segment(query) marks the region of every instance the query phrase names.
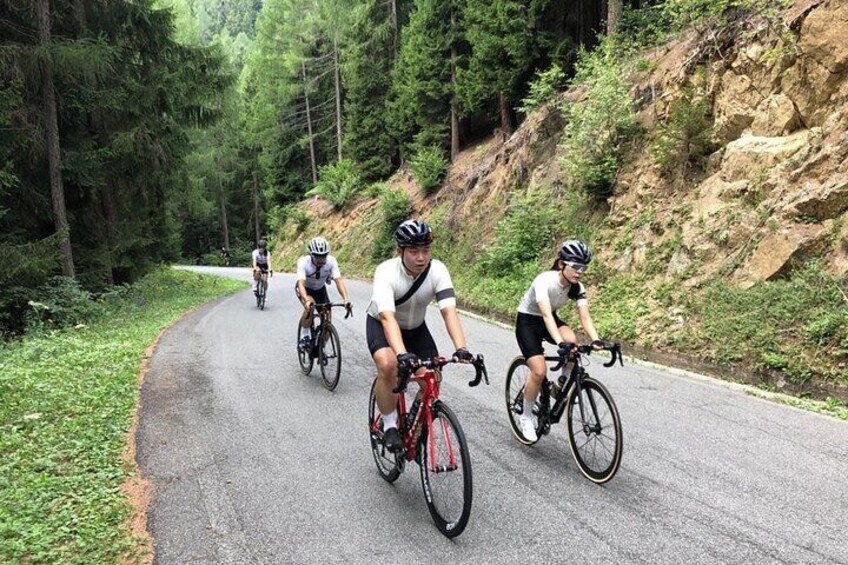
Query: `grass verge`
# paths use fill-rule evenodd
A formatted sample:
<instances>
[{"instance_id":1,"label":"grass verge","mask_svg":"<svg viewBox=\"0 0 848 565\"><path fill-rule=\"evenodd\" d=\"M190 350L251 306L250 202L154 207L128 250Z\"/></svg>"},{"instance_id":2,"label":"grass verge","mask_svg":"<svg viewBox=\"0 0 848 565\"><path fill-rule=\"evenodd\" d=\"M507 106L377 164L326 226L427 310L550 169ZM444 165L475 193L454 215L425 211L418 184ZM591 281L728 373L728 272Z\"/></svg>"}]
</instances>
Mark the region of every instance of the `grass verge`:
<instances>
[{"instance_id":1,"label":"grass verge","mask_svg":"<svg viewBox=\"0 0 848 565\"><path fill-rule=\"evenodd\" d=\"M135 463L125 464L122 454L138 400L137 379L145 350L162 330L178 318L181 313L208 300L244 288L243 282L163 269L103 298L105 316L87 326L29 336L22 340L0 345L0 563L97 563L134 562L143 558L127 522L134 511L121 488L126 478L136 475Z\"/></svg>"}]
</instances>

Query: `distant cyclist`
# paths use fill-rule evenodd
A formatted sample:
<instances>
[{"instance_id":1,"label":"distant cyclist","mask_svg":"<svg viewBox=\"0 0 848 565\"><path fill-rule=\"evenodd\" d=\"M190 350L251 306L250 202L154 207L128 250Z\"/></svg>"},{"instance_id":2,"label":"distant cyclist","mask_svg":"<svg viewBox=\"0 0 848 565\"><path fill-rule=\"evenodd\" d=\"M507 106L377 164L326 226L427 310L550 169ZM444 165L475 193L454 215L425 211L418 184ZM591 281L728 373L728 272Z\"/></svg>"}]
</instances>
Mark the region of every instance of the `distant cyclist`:
<instances>
[{"instance_id":1,"label":"distant cyclist","mask_svg":"<svg viewBox=\"0 0 848 565\"><path fill-rule=\"evenodd\" d=\"M224 266L229 266L230 255L229 252L226 247L221 247L220 252L220 256L221 264Z\"/></svg>"},{"instance_id":2,"label":"distant cyclist","mask_svg":"<svg viewBox=\"0 0 848 565\"><path fill-rule=\"evenodd\" d=\"M273 272L271 268L270 254L267 249L267 243L265 239L260 239L257 244L257 248L253 250L252 255L253 276L254 280L253 285L253 291L256 295L258 291L258 283L262 275L266 277L270 271L272 277Z\"/></svg>"},{"instance_id":3,"label":"distant cyclist","mask_svg":"<svg viewBox=\"0 0 848 565\"><path fill-rule=\"evenodd\" d=\"M449 335L456 349L453 356L462 361L471 362L473 357L466 347L466 338L457 312L454 287L446 265L431 257L432 230L428 224L419 220L407 220L399 225L393 234L398 256L381 263L375 270L372 298L367 310L366 333L368 347L378 371L376 389L376 401L383 419L384 443L389 450L396 452L403 448L401 436L397 428L397 395L391 391L397 384L399 367L415 367L419 361L438 355L437 347L425 322L427 306L436 299Z\"/></svg>"},{"instance_id":4,"label":"distant cyclist","mask_svg":"<svg viewBox=\"0 0 848 565\"><path fill-rule=\"evenodd\" d=\"M519 347L530 370L530 376L525 384L523 409L520 421L522 435L530 442L537 441L533 410L547 367L544 358L543 341L558 345L562 348L568 344L574 344L578 341L573 330L555 314L570 300L575 302L581 326L599 349L603 344L600 340L589 312L586 290L580 279L592 260L592 254L584 242L577 240L567 240L562 244L552 269L539 274L523 297L518 309L515 332Z\"/></svg>"},{"instance_id":5,"label":"distant cyclist","mask_svg":"<svg viewBox=\"0 0 848 565\"><path fill-rule=\"evenodd\" d=\"M315 237L308 244L308 254L299 258L297 262L297 272L296 292L303 305L304 310L300 320L300 332L299 347L305 351L311 347L311 309L313 304L324 304L330 302L326 287L330 282L334 281L349 314L353 311L347 290L341 277L338 263L335 257L329 254L330 250L329 242L322 237Z\"/></svg>"}]
</instances>

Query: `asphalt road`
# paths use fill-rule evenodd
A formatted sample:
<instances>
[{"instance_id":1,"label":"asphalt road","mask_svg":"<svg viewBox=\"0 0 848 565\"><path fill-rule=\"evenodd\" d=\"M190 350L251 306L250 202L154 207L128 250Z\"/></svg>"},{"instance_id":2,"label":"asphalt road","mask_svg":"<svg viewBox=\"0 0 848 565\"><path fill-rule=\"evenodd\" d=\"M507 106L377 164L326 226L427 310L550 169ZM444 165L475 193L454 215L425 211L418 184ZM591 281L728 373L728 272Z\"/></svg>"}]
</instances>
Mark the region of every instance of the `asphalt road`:
<instances>
[{"instance_id":1,"label":"asphalt road","mask_svg":"<svg viewBox=\"0 0 848 565\"><path fill-rule=\"evenodd\" d=\"M293 291L294 276L277 274L271 280L266 310L258 311L249 290L207 305L184 318L162 337L143 385L137 457L142 474L155 485L149 517L157 564L222 563L490 563L671 564L848 563L848 425L829 418L774 404L706 379L683 377L633 364L606 370L596 358L589 371L610 388L620 411L625 436L622 468L611 482L601 487L582 477L571 456L562 425L530 449L517 443L511 434L503 402L504 372L518 349L511 331L464 316L471 351L485 353L492 384L469 389L470 368L447 367L441 397L456 411L470 443L474 482L473 508L467 530L453 541L443 537L431 523L414 464L391 486L377 475L367 438L367 397L374 371L365 343L365 307L370 296L370 284L348 280L356 315L350 320L335 316L344 354L341 382L332 394L320 386L316 368L309 377L299 371L295 348L296 319L300 311ZM453 352L437 310L432 307L427 320L443 353ZM247 269L206 269L247 280Z\"/></svg>"}]
</instances>

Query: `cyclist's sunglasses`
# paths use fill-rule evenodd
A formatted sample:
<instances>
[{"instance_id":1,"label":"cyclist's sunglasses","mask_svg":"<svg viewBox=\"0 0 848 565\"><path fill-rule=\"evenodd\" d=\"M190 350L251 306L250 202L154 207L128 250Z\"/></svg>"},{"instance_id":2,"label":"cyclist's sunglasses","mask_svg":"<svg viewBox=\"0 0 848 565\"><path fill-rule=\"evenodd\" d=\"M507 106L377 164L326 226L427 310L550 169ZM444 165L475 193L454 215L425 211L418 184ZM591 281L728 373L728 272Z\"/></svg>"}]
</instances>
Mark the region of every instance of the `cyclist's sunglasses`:
<instances>
[{"instance_id":1,"label":"cyclist's sunglasses","mask_svg":"<svg viewBox=\"0 0 848 565\"><path fill-rule=\"evenodd\" d=\"M567 266L573 270L578 273L584 273L588 270L588 265L584 264L577 263L571 262L566 262L562 262Z\"/></svg>"}]
</instances>

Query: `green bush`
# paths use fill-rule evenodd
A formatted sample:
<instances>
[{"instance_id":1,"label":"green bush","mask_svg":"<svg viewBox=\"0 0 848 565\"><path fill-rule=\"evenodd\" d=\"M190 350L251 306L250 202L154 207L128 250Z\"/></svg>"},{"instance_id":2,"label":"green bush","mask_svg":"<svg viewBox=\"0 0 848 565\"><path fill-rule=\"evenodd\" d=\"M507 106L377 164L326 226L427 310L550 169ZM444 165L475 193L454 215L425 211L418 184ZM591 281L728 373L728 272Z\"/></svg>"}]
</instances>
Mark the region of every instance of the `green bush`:
<instances>
[{"instance_id":1,"label":"green bush","mask_svg":"<svg viewBox=\"0 0 848 565\"><path fill-rule=\"evenodd\" d=\"M504 218L499 222L494 240L481 259L481 267L484 274L499 276L508 273L519 272L523 264L532 263L537 266L539 260L546 255L550 255L556 244L556 240L561 230L561 216L558 208L550 198L538 193L532 194L516 195Z\"/></svg>"},{"instance_id":2,"label":"green bush","mask_svg":"<svg viewBox=\"0 0 848 565\"><path fill-rule=\"evenodd\" d=\"M690 169L700 167L715 147L712 137L713 130L709 115L709 108L703 89L689 86L683 89L681 96L671 102L667 119L657 125L657 136L651 147L651 152L656 162L664 171L685 176Z\"/></svg>"},{"instance_id":3,"label":"green bush","mask_svg":"<svg viewBox=\"0 0 848 565\"><path fill-rule=\"evenodd\" d=\"M585 95L581 101L566 106L565 113L567 119L562 144L564 154L561 164L571 184L602 200L610 196L625 142L636 134L636 122L631 102L624 64L628 55L609 38L604 38L597 50L591 52L581 51L573 86L582 85L586 90Z\"/></svg>"},{"instance_id":4,"label":"green bush","mask_svg":"<svg viewBox=\"0 0 848 565\"><path fill-rule=\"evenodd\" d=\"M374 263L378 263L386 259L391 258L394 253L395 247L392 235L397 226L408 217L411 211L411 203L407 194L401 190L385 190L380 197L380 209L382 217L379 234L374 241L371 258Z\"/></svg>"},{"instance_id":5,"label":"green bush","mask_svg":"<svg viewBox=\"0 0 848 565\"><path fill-rule=\"evenodd\" d=\"M565 73L559 65L555 64L548 69L544 71L536 73L536 77L529 83L529 92L526 98L522 99L522 105L519 110L527 115L549 101L553 100L556 95L566 84Z\"/></svg>"},{"instance_id":6,"label":"green bush","mask_svg":"<svg viewBox=\"0 0 848 565\"><path fill-rule=\"evenodd\" d=\"M57 276L50 279L47 284L39 288L32 299L28 302L31 309L26 316L26 320L29 331L48 328L61 328L88 322L100 316L103 311L102 305L95 301L93 296L87 291L81 288L74 278Z\"/></svg>"},{"instance_id":7,"label":"green bush","mask_svg":"<svg viewBox=\"0 0 848 565\"><path fill-rule=\"evenodd\" d=\"M410 161L413 176L425 192L429 194L439 187L447 171L448 162L444 155L443 151L440 147L433 145L419 148Z\"/></svg>"},{"instance_id":8,"label":"green bush","mask_svg":"<svg viewBox=\"0 0 848 565\"><path fill-rule=\"evenodd\" d=\"M665 17L671 24L672 29L676 31L692 26L698 26L708 19L717 17L733 6L741 4L748 0L666 0L662 5L662 10Z\"/></svg>"},{"instance_id":9,"label":"green bush","mask_svg":"<svg viewBox=\"0 0 848 565\"><path fill-rule=\"evenodd\" d=\"M363 187L363 182L359 171L354 162L348 159L344 159L334 164L328 165L321 168L318 182L305 196L320 196L332 204L335 210L342 210Z\"/></svg>"}]
</instances>

